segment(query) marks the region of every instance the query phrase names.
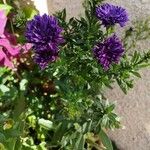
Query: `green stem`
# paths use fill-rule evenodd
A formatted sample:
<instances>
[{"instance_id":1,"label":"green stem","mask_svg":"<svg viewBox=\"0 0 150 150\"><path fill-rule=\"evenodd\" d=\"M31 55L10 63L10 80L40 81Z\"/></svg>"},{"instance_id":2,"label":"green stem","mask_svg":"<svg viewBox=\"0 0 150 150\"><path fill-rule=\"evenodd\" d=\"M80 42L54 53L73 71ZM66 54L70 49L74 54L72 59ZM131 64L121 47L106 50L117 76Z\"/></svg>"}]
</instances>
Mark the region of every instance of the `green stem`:
<instances>
[{"instance_id":1,"label":"green stem","mask_svg":"<svg viewBox=\"0 0 150 150\"><path fill-rule=\"evenodd\" d=\"M16 106L14 110L13 118L16 123L18 122L18 124L16 128L21 132L21 136L23 135L24 129L24 121L23 117L24 119L25 104L25 98L22 91L21 93L20 91L20 96L18 98L16 102ZM13 143L12 146L13 144L13 149L11 150L20 150L21 145L20 140L19 138L15 138L12 143Z\"/></svg>"},{"instance_id":2,"label":"green stem","mask_svg":"<svg viewBox=\"0 0 150 150\"><path fill-rule=\"evenodd\" d=\"M10 23L11 29L13 34L15 34L15 33L12 21L10 19Z\"/></svg>"},{"instance_id":3,"label":"green stem","mask_svg":"<svg viewBox=\"0 0 150 150\"><path fill-rule=\"evenodd\" d=\"M22 92L21 92L19 97L16 103L16 106L14 112L14 120L18 121L19 120L21 119L19 118L22 113L24 112L25 108L25 98Z\"/></svg>"}]
</instances>

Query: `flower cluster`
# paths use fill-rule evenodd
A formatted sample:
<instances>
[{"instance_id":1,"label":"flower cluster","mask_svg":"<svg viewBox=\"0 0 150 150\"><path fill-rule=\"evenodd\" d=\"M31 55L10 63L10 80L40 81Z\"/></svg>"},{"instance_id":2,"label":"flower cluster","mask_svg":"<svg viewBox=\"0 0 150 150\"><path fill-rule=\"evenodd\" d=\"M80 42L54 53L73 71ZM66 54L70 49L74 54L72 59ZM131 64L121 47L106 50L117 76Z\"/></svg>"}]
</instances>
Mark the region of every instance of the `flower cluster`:
<instances>
[{"instance_id":1,"label":"flower cluster","mask_svg":"<svg viewBox=\"0 0 150 150\"><path fill-rule=\"evenodd\" d=\"M5 11L4 10L0 10L0 66L3 66L8 67L12 69L14 68L13 59L17 57L20 53L21 51L19 50L24 50L24 52L27 52L31 47L32 46L28 43L27 43L24 45L17 44L16 36L12 34L7 32L5 29L6 24L7 22L7 18L5 14Z\"/></svg>"},{"instance_id":2,"label":"flower cluster","mask_svg":"<svg viewBox=\"0 0 150 150\"><path fill-rule=\"evenodd\" d=\"M126 22L130 19L128 19L128 15L125 9L121 7L108 4L108 3L101 5L96 8L96 14L97 18L101 20L103 25L107 27L110 26L114 25L118 23L121 27L125 26Z\"/></svg>"},{"instance_id":3,"label":"flower cluster","mask_svg":"<svg viewBox=\"0 0 150 150\"><path fill-rule=\"evenodd\" d=\"M15 37L10 34L5 32L5 27L7 22L7 18L4 11L2 9L0 12L0 66L6 66L10 68L13 68L14 66L12 62L12 58L14 58L17 54L18 56L19 50L17 47L13 45L16 42L13 40L14 38Z\"/></svg>"},{"instance_id":4,"label":"flower cluster","mask_svg":"<svg viewBox=\"0 0 150 150\"><path fill-rule=\"evenodd\" d=\"M41 69L45 69L49 62L54 62L58 56L59 49L58 46L64 41L62 35L61 36L62 30L62 29L58 24L58 22L56 18L55 17L44 14L43 16L37 15L30 21L27 23L26 36L28 42L33 44L33 48L35 53L35 62L39 65Z\"/></svg>"},{"instance_id":5,"label":"flower cluster","mask_svg":"<svg viewBox=\"0 0 150 150\"><path fill-rule=\"evenodd\" d=\"M115 35L114 35L110 37L103 42L102 43L98 43L94 48L93 50L95 58L97 59L99 63L103 66L104 70L108 70L110 66L113 62L116 63L118 63L120 59L121 56L123 55L124 49L122 44L118 37Z\"/></svg>"},{"instance_id":6,"label":"flower cluster","mask_svg":"<svg viewBox=\"0 0 150 150\"><path fill-rule=\"evenodd\" d=\"M26 33L26 37L29 43L32 43L35 54L34 59L35 57L35 62L39 65L41 69L45 69L49 62L53 62L57 59L59 51L59 46L64 40L62 34L61 36L62 30L62 28L58 25L58 21L55 17L44 14L45 15L39 16L41 15L36 15L32 20L27 23ZM96 58L97 58L99 63L101 63L104 69L107 70L110 66L112 62L113 62L117 63L122 55L124 51L124 49L121 42L116 36L117 35L113 35L113 36L105 40L104 43L100 43L95 46L94 50L94 54ZM96 16L101 20L103 25L106 27L112 26L116 24L117 22L122 27L125 25L128 20L128 16L126 11L124 8L112 5L106 3L101 6L96 7Z\"/></svg>"},{"instance_id":7,"label":"flower cluster","mask_svg":"<svg viewBox=\"0 0 150 150\"><path fill-rule=\"evenodd\" d=\"M104 42L100 42L94 47L93 51L94 55L97 60L102 66L104 70L108 70L109 69L111 64L114 63L118 63L120 59L124 52L124 51L123 45L120 39L114 34L113 36L106 38ZM102 21L102 23L107 29L108 31L108 28L115 25L115 24L119 24L121 27L125 26L126 22L130 19L128 19L128 15L125 9L121 7L108 4L107 2L106 4L100 5L96 7L96 15L98 19Z\"/></svg>"},{"instance_id":8,"label":"flower cluster","mask_svg":"<svg viewBox=\"0 0 150 150\"><path fill-rule=\"evenodd\" d=\"M25 53L28 52L28 51L31 47L32 46L28 43L27 43L23 45L17 43L17 40L15 35L10 33L5 30L6 25L7 21L7 15L6 17L5 12L4 10L0 10L0 66L7 67L11 68L9 69L14 69L13 59L17 57L21 54L21 52ZM22 50L24 51L21 51Z\"/></svg>"}]
</instances>

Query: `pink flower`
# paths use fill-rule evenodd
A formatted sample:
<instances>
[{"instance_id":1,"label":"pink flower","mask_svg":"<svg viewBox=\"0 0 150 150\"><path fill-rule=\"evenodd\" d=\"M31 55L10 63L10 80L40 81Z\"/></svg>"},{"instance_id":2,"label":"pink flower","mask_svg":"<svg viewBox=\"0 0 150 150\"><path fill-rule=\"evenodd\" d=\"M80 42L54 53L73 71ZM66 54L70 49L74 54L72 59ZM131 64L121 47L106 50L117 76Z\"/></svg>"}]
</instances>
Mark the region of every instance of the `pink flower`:
<instances>
[{"instance_id":1,"label":"pink flower","mask_svg":"<svg viewBox=\"0 0 150 150\"><path fill-rule=\"evenodd\" d=\"M0 39L0 47L1 45L0 50L0 66L6 66L10 68L14 68L14 66L12 62L12 59L18 55L19 53L19 48L11 45L8 39L2 38L4 39Z\"/></svg>"},{"instance_id":2,"label":"pink flower","mask_svg":"<svg viewBox=\"0 0 150 150\"><path fill-rule=\"evenodd\" d=\"M0 10L0 37L2 37L4 32L5 27L6 25L7 19L5 15L4 11Z\"/></svg>"},{"instance_id":3,"label":"pink flower","mask_svg":"<svg viewBox=\"0 0 150 150\"><path fill-rule=\"evenodd\" d=\"M12 69L14 68L13 59L17 57L20 53L24 53L28 52L29 49L31 49L32 45L28 43L27 43L24 45L23 46L19 44L17 44L17 41L15 35L13 35L5 31L6 21L7 23L7 18L4 12L0 10L0 66L4 66L8 67ZM21 51L22 50L24 51Z\"/></svg>"}]
</instances>

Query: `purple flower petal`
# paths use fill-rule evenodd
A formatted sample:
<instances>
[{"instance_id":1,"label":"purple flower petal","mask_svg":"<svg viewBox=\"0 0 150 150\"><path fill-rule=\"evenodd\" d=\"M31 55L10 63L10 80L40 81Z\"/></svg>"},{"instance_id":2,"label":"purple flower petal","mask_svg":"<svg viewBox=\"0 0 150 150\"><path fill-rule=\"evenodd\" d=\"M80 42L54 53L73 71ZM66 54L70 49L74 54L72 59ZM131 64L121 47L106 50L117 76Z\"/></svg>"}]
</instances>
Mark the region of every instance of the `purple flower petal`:
<instances>
[{"instance_id":1,"label":"purple flower petal","mask_svg":"<svg viewBox=\"0 0 150 150\"><path fill-rule=\"evenodd\" d=\"M118 24L122 27L126 25L126 23L129 19L128 20L128 15L125 9L121 7L112 5L107 3L106 4L100 5L96 8L96 14L97 18L101 20L103 25L107 27L107 26L111 26L113 25Z\"/></svg>"},{"instance_id":2,"label":"purple flower petal","mask_svg":"<svg viewBox=\"0 0 150 150\"><path fill-rule=\"evenodd\" d=\"M26 36L28 42L33 44L33 48L35 53L35 62L43 69L47 66L49 62L54 62L58 56L59 49L58 46L62 43L64 42L63 36L61 35L62 31L62 29L58 24L58 22L56 18L45 14L41 16L40 15L36 15L33 20L32 20L27 23Z\"/></svg>"},{"instance_id":3,"label":"purple flower petal","mask_svg":"<svg viewBox=\"0 0 150 150\"><path fill-rule=\"evenodd\" d=\"M95 57L102 66L105 69L103 70L107 70L109 69L111 64L114 63L118 63L120 59L124 52L124 49L122 44L118 37L115 35L112 36L107 39L102 43L99 43L95 46L93 50L94 54Z\"/></svg>"},{"instance_id":4,"label":"purple flower petal","mask_svg":"<svg viewBox=\"0 0 150 150\"><path fill-rule=\"evenodd\" d=\"M0 37L2 37L4 33L5 25L6 27L7 18L4 11L2 10L0 10Z\"/></svg>"}]
</instances>

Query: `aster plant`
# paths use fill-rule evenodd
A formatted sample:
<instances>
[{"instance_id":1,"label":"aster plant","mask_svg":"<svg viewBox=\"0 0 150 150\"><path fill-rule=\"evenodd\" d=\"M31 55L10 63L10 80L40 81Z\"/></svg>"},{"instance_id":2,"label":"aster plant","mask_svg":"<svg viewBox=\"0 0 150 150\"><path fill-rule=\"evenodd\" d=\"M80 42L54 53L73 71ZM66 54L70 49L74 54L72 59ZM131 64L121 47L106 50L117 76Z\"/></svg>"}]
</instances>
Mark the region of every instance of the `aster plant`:
<instances>
[{"instance_id":1,"label":"aster plant","mask_svg":"<svg viewBox=\"0 0 150 150\"><path fill-rule=\"evenodd\" d=\"M137 51L131 51L136 48L136 42L149 38L150 29L148 20L143 22L136 23L134 29L130 27L124 30L124 36L118 36L117 32L114 27L118 24L123 27L128 23L129 19L126 9L121 7L106 3L102 3L102 0L85 0L84 5L85 13L85 17L66 19L67 14L65 9L50 16L49 14L40 15L35 9L28 6L21 8L17 0L15 1L9 1L8 4L0 4L0 9L7 10L4 16L0 21L0 42L4 39L8 42L10 49L0 43L0 54L6 54L11 53L12 48L17 47L17 55L12 55L11 59L6 57L13 68L2 61L5 57L0 56L0 108L1 112L0 119L0 149L21 150L36 150L40 149L45 150L55 150L59 149L70 150L87 150L102 149L113 150L113 144L107 135L107 131L111 129L116 129L122 127L119 117L115 112L115 104L109 102L104 93L107 88L111 88L116 81L125 94L133 87L134 83L133 76L141 77L138 71L142 68L149 66L150 52L141 53ZM15 38L15 44L12 44L6 35L5 30ZM6 23L7 16L9 18Z\"/></svg>"}]
</instances>

